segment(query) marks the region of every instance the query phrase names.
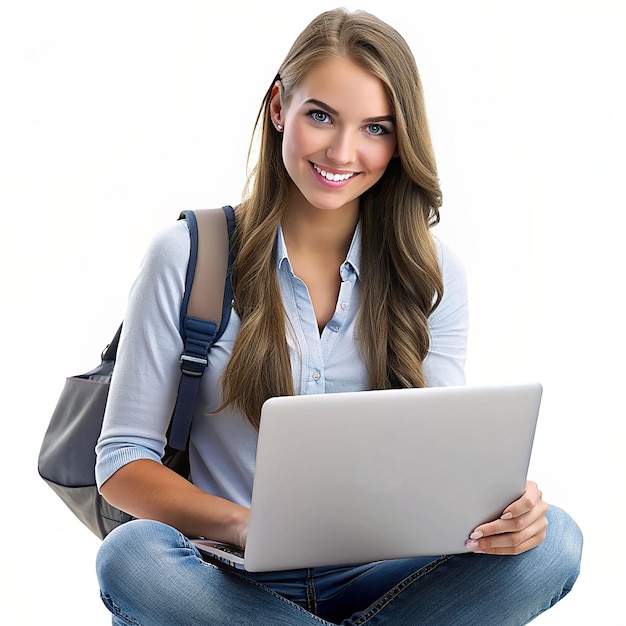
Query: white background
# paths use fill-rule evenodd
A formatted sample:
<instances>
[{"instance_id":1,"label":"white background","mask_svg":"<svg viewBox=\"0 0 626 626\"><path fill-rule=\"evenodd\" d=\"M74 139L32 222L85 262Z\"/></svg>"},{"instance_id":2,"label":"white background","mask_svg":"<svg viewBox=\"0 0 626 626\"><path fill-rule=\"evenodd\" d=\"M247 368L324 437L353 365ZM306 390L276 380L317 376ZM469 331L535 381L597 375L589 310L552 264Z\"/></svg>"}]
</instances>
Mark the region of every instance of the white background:
<instances>
[{"instance_id":1,"label":"white background","mask_svg":"<svg viewBox=\"0 0 626 626\"><path fill-rule=\"evenodd\" d=\"M109 618L99 599L93 564L99 541L78 523L36 473L39 444L66 376L91 369L122 317L127 293L149 238L183 210L238 202L245 176L248 139L260 101L293 39L315 14L335 4L174 1L2 1L0 12L0 246L3 299L1 309L2 524L3 536L0 620L3 624L109 624ZM545 389L530 476L539 482L548 500L566 508L580 523L586 538L582 574L572 595L536 622L548 624L613 624L623 616L622 509L624 469L622 434L625 338L623 293L626 244L619 214L623 212L626 25L619 0L427 1L364 0L348 7L368 9L399 29L413 48L422 76L444 194L440 237L447 239L466 262L471 293L471 338L467 370L469 382L539 380Z\"/></svg>"}]
</instances>

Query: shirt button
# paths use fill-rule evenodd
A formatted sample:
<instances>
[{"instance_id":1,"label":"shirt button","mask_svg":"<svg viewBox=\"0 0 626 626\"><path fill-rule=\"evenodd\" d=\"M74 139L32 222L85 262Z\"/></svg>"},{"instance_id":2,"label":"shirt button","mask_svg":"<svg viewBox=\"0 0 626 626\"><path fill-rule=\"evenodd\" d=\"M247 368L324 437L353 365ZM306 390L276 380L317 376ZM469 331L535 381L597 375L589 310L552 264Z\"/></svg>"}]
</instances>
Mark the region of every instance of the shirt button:
<instances>
[{"instance_id":1,"label":"shirt button","mask_svg":"<svg viewBox=\"0 0 626 626\"><path fill-rule=\"evenodd\" d=\"M342 302L340 306L341 306L342 310L347 310L349 306L348 302Z\"/></svg>"},{"instance_id":2,"label":"shirt button","mask_svg":"<svg viewBox=\"0 0 626 626\"><path fill-rule=\"evenodd\" d=\"M339 331L339 326L337 325L332 325L330 328L331 331L336 333L337 332Z\"/></svg>"},{"instance_id":3,"label":"shirt button","mask_svg":"<svg viewBox=\"0 0 626 626\"><path fill-rule=\"evenodd\" d=\"M315 372L313 375L313 379L316 381L320 379L320 375L321 376L319 372Z\"/></svg>"}]
</instances>

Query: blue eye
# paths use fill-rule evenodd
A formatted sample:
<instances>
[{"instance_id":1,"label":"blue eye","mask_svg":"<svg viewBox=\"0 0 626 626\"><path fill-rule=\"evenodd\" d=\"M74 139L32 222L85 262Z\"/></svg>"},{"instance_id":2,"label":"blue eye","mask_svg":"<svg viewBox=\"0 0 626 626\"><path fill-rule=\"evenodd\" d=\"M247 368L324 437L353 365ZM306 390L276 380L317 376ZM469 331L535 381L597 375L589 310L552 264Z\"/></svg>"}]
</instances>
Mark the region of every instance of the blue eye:
<instances>
[{"instance_id":1,"label":"blue eye","mask_svg":"<svg viewBox=\"0 0 626 626\"><path fill-rule=\"evenodd\" d=\"M382 135L387 134L388 131L381 125L379 124L370 124L367 128L369 133L373 135Z\"/></svg>"},{"instance_id":2,"label":"blue eye","mask_svg":"<svg viewBox=\"0 0 626 626\"><path fill-rule=\"evenodd\" d=\"M325 112L320 110L316 110L311 112L310 111L310 115L314 121L321 123L325 123L331 120L330 119L329 115Z\"/></svg>"}]
</instances>

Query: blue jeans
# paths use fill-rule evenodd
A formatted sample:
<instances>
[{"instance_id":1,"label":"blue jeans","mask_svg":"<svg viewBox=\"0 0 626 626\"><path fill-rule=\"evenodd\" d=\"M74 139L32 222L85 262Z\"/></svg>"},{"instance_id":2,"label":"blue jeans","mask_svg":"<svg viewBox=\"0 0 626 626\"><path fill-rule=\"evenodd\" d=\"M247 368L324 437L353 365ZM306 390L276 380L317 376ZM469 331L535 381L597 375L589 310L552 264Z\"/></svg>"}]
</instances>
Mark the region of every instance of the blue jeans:
<instances>
[{"instance_id":1,"label":"blue jeans","mask_svg":"<svg viewBox=\"0 0 626 626\"><path fill-rule=\"evenodd\" d=\"M519 556L494 556L469 553L442 557L393 560L348 567L332 567L254 574L236 570L204 561L188 539L171 527L154 521L138 520L121 525L105 539L98 554L97 569L103 601L113 615L113 624L151 626L194 625L312 626L316 624L367 625L512 625L525 624L553 605L570 591L579 573L583 537L575 523L563 510L553 507L548 512L549 524L547 538L541 545Z\"/></svg>"}]
</instances>

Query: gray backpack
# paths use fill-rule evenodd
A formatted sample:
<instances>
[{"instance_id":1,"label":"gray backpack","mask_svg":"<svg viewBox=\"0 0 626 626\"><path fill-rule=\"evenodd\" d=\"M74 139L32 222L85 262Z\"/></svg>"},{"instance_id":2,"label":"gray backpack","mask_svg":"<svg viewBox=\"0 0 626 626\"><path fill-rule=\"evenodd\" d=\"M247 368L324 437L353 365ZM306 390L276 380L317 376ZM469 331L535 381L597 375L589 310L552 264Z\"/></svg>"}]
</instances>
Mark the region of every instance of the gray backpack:
<instances>
[{"instance_id":1,"label":"gray backpack","mask_svg":"<svg viewBox=\"0 0 626 626\"><path fill-rule=\"evenodd\" d=\"M189 467L187 446L192 417L202 376L208 363L209 350L225 329L231 312L232 292L230 278L234 252L231 243L235 225L234 211L229 205L219 209L182 212L179 219L187 219L191 240L191 247L179 328L185 346L180 358L181 376L176 404L170 423L163 463L181 475L188 477ZM130 515L110 505L98 492L95 479L95 446L100 434L111 377L113 373L122 326L121 324L112 341L103 352L100 365L87 373L67 378L43 439L38 459L38 473L80 520L98 537L103 538L117 526L132 519Z\"/></svg>"}]
</instances>

